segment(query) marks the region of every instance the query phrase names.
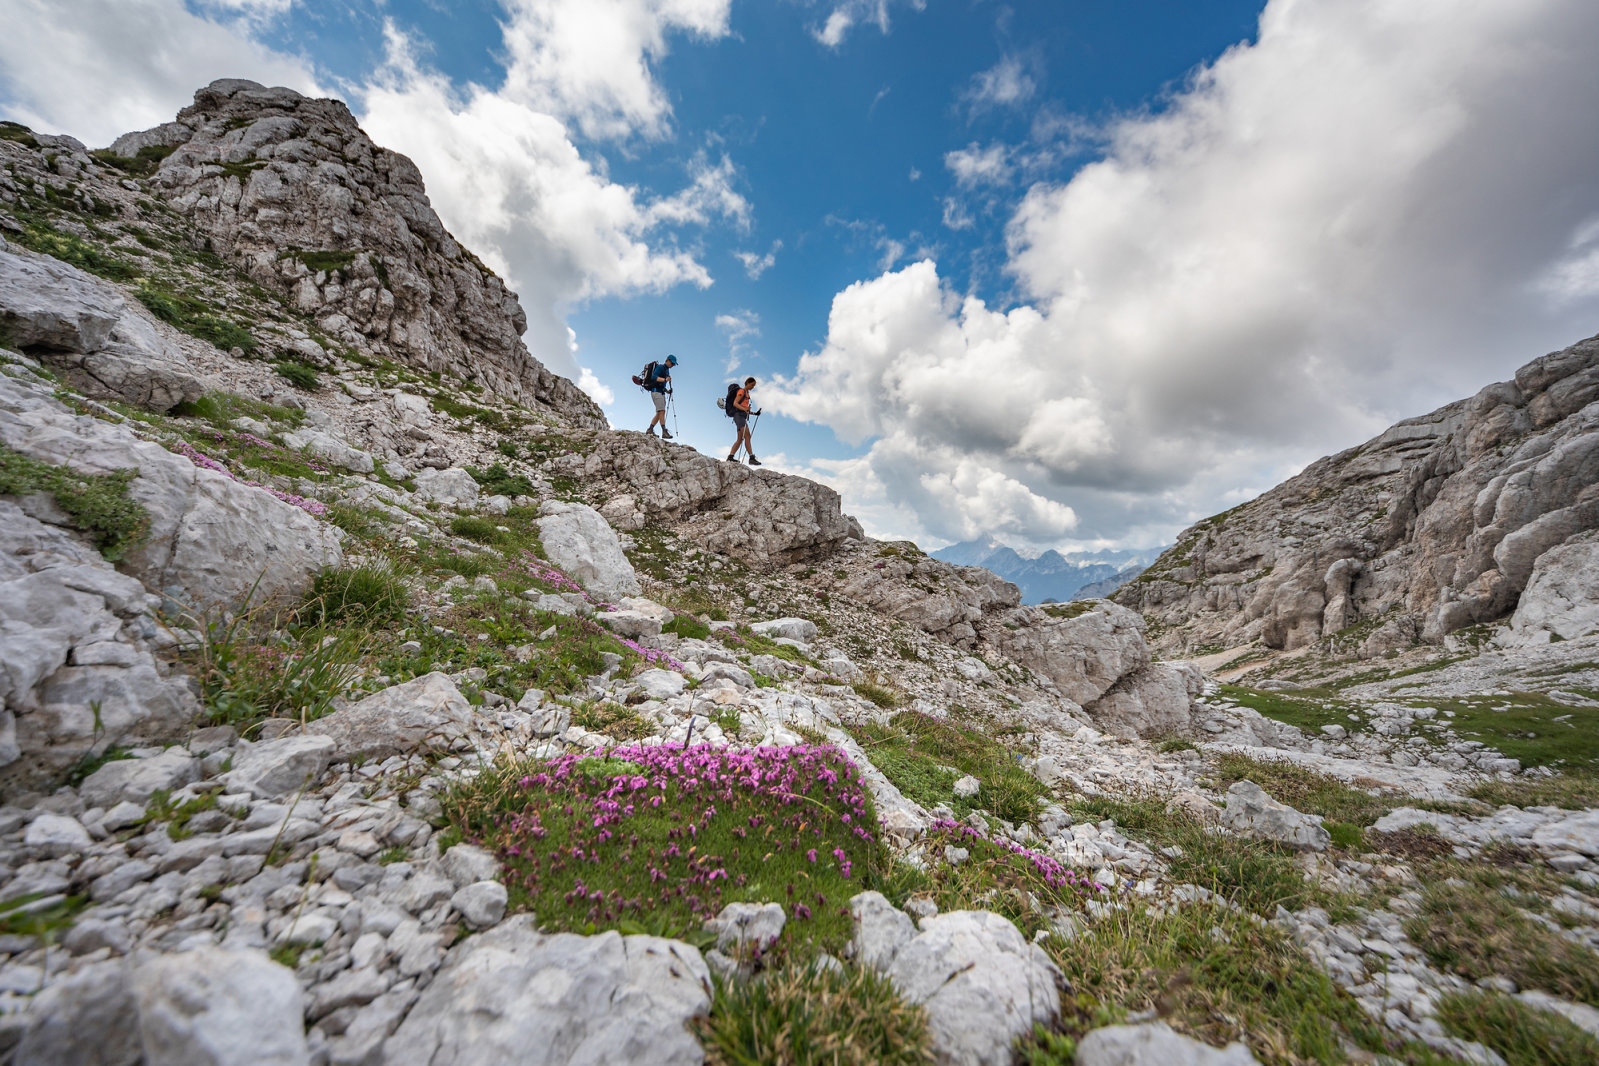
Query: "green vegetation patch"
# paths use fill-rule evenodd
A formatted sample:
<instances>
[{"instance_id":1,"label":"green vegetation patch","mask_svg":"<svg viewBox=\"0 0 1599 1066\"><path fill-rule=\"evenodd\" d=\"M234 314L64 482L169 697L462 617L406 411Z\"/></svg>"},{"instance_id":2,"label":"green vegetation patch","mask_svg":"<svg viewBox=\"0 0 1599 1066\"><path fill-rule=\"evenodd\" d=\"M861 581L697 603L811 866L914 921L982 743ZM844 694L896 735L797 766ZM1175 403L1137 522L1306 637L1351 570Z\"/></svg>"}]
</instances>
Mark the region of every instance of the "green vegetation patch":
<instances>
[{"instance_id":1,"label":"green vegetation patch","mask_svg":"<svg viewBox=\"0 0 1599 1066\"><path fill-rule=\"evenodd\" d=\"M148 177L156 172L162 161L172 154L176 146L156 145L148 145L139 149L133 157L117 155L108 149L90 152L91 156L98 162L136 178Z\"/></svg>"},{"instance_id":2,"label":"green vegetation patch","mask_svg":"<svg viewBox=\"0 0 1599 1066\"><path fill-rule=\"evenodd\" d=\"M197 298L158 287L152 283L144 282L136 294L140 302L156 317L182 331L212 344L223 351L239 348L247 355L254 352L259 345L249 330L231 319L214 312L210 305Z\"/></svg>"},{"instance_id":3,"label":"green vegetation patch","mask_svg":"<svg viewBox=\"0 0 1599 1066\"><path fill-rule=\"evenodd\" d=\"M259 421L280 422L297 427L304 421L304 411L232 393L222 392L208 392L192 403L185 402L172 409L174 416L196 418L206 421L219 430L231 430L231 421L243 417L248 417Z\"/></svg>"},{"instance_id":4,"label":"green vegetation patch","mask_svg":"<svg viewBox=\"0 0 1599 1066\"><path fill-rule=\"evenodd\" d=\"M512 497L537 495L536 489L526 476L513 474L501 463L497 462L486 468L466 467L468 472L487 495L502 495Z\"/></svg>"},{"instance_id":5,"label":"green vegetation patch","mask_svg":"<svg viewBox=\"0 0 1599 1066\"><path fill-rule=\"evenodd\" d=\"M1071 619L1076 618L1093 610L1094 602L1087 600L1080 600L1067 603L1051 603L1043 605L1041 609L1050 617L1060 619Z\"/></svg>"},{"instance_id":6,"label":"green vegetation patch","mask_svg":"<svg viewBox=\"0 0 1599 1066\"><path fill-rule=\"evenodd\" d=\"M1535 1009L1509 996L1474 992L1443 996L1438 1005L1438 1019L1452 1035L1480 1043L1500 1053L1506 1061L1521 1066L1588 1066L1599 1061L1599 1041L1561 1016Z\"/></svg>"},{"instance_id":7,"label":"green vegetation patch","mask_svg":"<svg viewBox=\"0 0 1599 1066\"><path fill-rule=\"evenodd\" d=\"M1246 1043L1262 1063L1272 1066L1351 1062L1348 1044L1406 1059L1406 1050L1368 1019L1354 999L1338 989L1279 929L1222 906L1193 905L1162 916L1139 904L1113 912L1085 927L1074 939L1051 938L1045 944L1075 994L1066 998L1065 1032L1075 1037L1136 1012L1153 1012L1172 1027L1217 1047L1237 1040Z\"/></svg>"},{"instance_id":8,"label":"green vegetation patch","mask_svg":"<svg viewBox=\"0 0 1599 1066\"><path fill-rule=\"evenodd\" d=\"M1466 795L1473 799L1496 806L1510 805L1519 807L1548 806L1577 810L1599 806L1599 773L1586 771L1544 778L1521 778L1511 781L1485 780L1477 783L1467 790Z\"/></svg>"},{"instance_id":9,"label":"green vegetation patch","mask_svg":"<svg viewBox=\"0 0 1599 1066\"><path fill-rule=\"evenodd\" d=\"M1146 795L1088 797L1077 801L1072 808L1077 817L1095 820L1111 819L1127 836L1140 838L1156 848L1176 846L1181 854L1168 860L1172 880L1200 885L1260 915L1273 915L1278 904L1294 910L1309 903L1327 904L1340 902L1323 898L1295 862L1295 854L1284 846L1240 836L1211 833L1206 825L1180 809L1167 807L1165 797Z\"/></svg>"},{"instance_id":10,"label":"green vegetation patch","mask_svg":"<svg viewBox=\"0 0 1599 1066\"><path fill-rule=\"evenodd\" d=\"M937 820L923 837L927 853L935 859L922 869L898 863L883 893L900 905L913 898L931 899L943 913L954 910L990 910L1006 916L1028 937L1053 931L1052 922L1062 915L1080 911L1088 900L1105 894L1084 872L1068 869L1053 858L999 838L987 838L967 824ZM966 851L966 858L958 862L943 861L946 846Z\"/></svg>"},{"instance_id":11,"label":"green vegetation patch","mask_svg":"<svg viewBox=\"0 0 1599 1066\"><path fill-rule=\"evenodd\" d=\"M45 225L29 222L20 233L10 232L6 237L33 251L53 257L90 273L115 281L128 281L140 273L134 263L125 258L88 243L74 235L62 233Z\"/></svg>"},{"instance_id":12,"label":"green vegetation patch","mask_svg":"<svg viewBox=\"0 0 1599 1066\"><path fill-rule=\"evenodd\" d=\"M16 142L30 148L39 148L38 143L29 127L13 121L0 121L0 140Z\"/></svg>"},{"instance_id":13,"label":"green vegetation patch","mask_svg":"<svg viewBox=\"0 0 1599 1066\"><path fill-rule=\"evenodd\" d=\"M0 445L0 496L22 496L41 493L49 494L61 509L73 518L76 527L90 536L106 560L116 561L141 543L149 531L149 515L145 508L130 497L128 488L139 471L129 468L102 475L81 474L66 467L51 464L26 456Z\"/></svg>"},{"instance_id":14,"label":"green vegetation patch","mask_svg":"<svg viewBox=\"0 0 1599 1066\"><path fill-rule=\"evenodd\" d=\"M870 721L848 728L870 759L901 792L928 808L944 803L962 816L978 808L1015 824L1036 821L1040 800L1048 796L1047 788L1018 765L1013 754L991 738L973 728L913 711L902 711L888 727ZM975 797L955 796L953 782L966 773L977 778L981 785Z\"/></svg>"},{"instance_id":15,"label":"green vegetation patch","mask_svg":"<svg viewBox=\"0 0 1599 1066\"><path fill-rule=\"evenodd\" d=\"M40 893L31 893L0 904L0 935L21 935L53 940L55 935L70 927L78 913L88 906L89 901L87 895L70 895L62 897L53 897Z\"/></svg>"},{"instance_id":16,"label":"green vegetation patch","mask_svg":"<svg viewBox=\"0 0 1599 1066\"><path fill-rule=\"evenodd\" d=\"M546 762L500 762L446 796L446 817L462 838L488 848L501 858L513 908L532 910L544 928L589 931L642 922L680 936L735 901L777 901L789 916L783 941L838 951L852 934L847 900L875 883L886 864L868 791L853 763L838 748L803 746L731 750L703 745L690 748L637 747L613 749L608 758L565 756Z\"/></svg>"},{"instance_id":17,"label":"green vegetation patch","mask_svg":"<svg viewBox=\"0 0 1599 1066\"><path fill-rule=\"evenodd\" d=\"M1473 980L1498 975L1511 978L1519 987L1537 989L1599 1007L1599 955L1570 940L1531 913L1546 909L1534 888L1548 885L1541 873L1519 872L1512 867L1475 864L1442 864L1425 877L1419 914L1405 922L1405 933L1422 949L1437 968Z\"/></svg>"},{"instance_id":18,"label":"green vegetation patch","mask_svg":"<svg viewBox=\"0 0 1599 1066\"><path fill-rule=\"evenodd\" d=\"M903 696L895 690L871 680L854 681L851 686L858 695L882 709L893 709L899 707L904 701Z\"/></svg>"},{"instance_id":19,"label":"green vegetation patch","mask_svg":"<svg viewBox=\"0 0 1599 1066\"><path fill-rule=\"evenodd\" d=\"M887 978L868 968L792 965L746 981L718 982L709 1016L694 1021L710 1066L746 1066L757 1063L775 1066L915 1066L933 1062L924 1009L905 1003Z\"/></svg>"},{"instance_id":20,"label":"green vegetation patch","mask_svg":"<svg viewBox=\"0 0 1599 1066\"><path fill-rule=\"evenodd\" d=\"M388 566L365 564L336 568L325 568L316 576L299 612L301 620L309 624L353 623L370 627L383 627L398 623L403 617L410 598L403 576Z\"/></svg>"},{"instance_id":21,"label":"green vegetation patch","mask_svg":"<svg viewBox=\"0 0 1599 1066\"><path fill-rule=\"evenodd\" d=\"M335 700L348 693L361 671L360 664L371 639L365 631L352 627L303 626L264 606L213 617L192 617L181 620L196 639L183 651L183 659L199 686L208 724L229 724L242 729L270 717L287 717L307 722L332 712Z\"/></svg>"},{"instance_id":22,"label":"green vegetation patch","mask_svg":"<svg viewBox=\"0 0 1599 1066\"><path fill-rule=\"evenodd\" d=\"M1369 826L1399 805L1347 785L1335 778L1285 761L1261 760L1238 754L1223 754L1217 760L1217 788L1223 790L1237 781L1252 780L1275 799L1303 812L1320 815L1325 819L1361 827Z\"/></svg>"},{"instance_id":23,"label":"green vegetation patch","mask_svg":"<svg viewBox=\"0 0 1599 1066\"><path fill-rule=\"evenodd\" d=\"M353 264L357 254L353 251L324 250L322 251L298 251L281 253L280 258L291 258L303 264L313 273L344 274Z\"/></svg>"},{"instance_id":24,"label":"green vegetation patch","mask_svg":"<svg viewBox=\"0 0 1599 1066\"><path fill-rule=\"evenodd\" d=\"M1298 727L1308 733L1317 734L1323 725L1338 724L1352 731L1361 727L1369 716L1359 708L1340 700L1330 689L1309 689L1290 692L1258 690L1241 686L1223 685L1219 689L1222 695L1269 718ZM1358 720L1352 721L1348 716L1355 713Z\"/></svg>"},{"instance_id":25,"label":"green vegetation patch","mask_svg":"<svg viewBox=\"0 0 1599 1066\"><path fill-rule=\"evenodd\" d=\"M306 364L285 359L274 364L274 369L277 374L297 387L307 391L314 391L321 387L320 375L316 369Z\"/></svg>"},{"instance_id":26,"label":"green vegetation patch","mask_svg":"<svg viewBox=\"0 0 1599 1066\"><path fill-rule=\"evenodd\" d=\"M1489 695L1443 700L1417 700L1416 705L1436 708L1442 714L1453 711L1449 727L1462 738L1480 740L1487 746L1521 762L1524 767L1545 766L1577 770L1599 770L1599 707L1571 706L1548 694L1536 692L1513 692L1506 695Z\"/></svg>"}]
</instances>

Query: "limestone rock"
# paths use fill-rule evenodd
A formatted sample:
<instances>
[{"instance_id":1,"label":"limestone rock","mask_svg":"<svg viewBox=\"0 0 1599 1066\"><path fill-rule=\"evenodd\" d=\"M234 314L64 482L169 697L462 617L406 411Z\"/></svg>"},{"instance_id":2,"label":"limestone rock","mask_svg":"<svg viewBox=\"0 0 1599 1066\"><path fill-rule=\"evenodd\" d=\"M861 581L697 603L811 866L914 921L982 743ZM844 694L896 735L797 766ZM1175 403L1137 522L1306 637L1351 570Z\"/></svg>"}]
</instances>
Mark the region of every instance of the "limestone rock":
<instances>
[{"instance_id":1,"label":"limestone rock","mask_svg":"<svg viewBox=\"0 0 1599 1066\"><path fill-rule=\"evenodd\" d=\"M94 475L132 468L140 472L129 485L129 495L150 513L148 539L126 555L120 567L149 588L172 590L191 605L237 602L254 588L258 600L298 597L321 568L342 562L342 532L260 489L249 487L135 436L128 427L74 414L48 394L33 390L16 378L0 376L0 443L34 458Z\"/></svg>"},{"instance_id":2,"label":"limestone rock","mask_svg":"<svg viewBox=\"0 0 1599 1066\"><path fill-rule=\"evenodd\" d=\"M420 173L408 158L373 144L340 100L307 98L287 88L268 88L243 79L221 79L200 90L174 122L118 140L123 145L158 143L174 149L151 180L158 196L207 236L218 254L270 291L292 301L336 341L422 369L444 370L576 425L604 426L599 408L571 381L556 376L531 355L520 338L528 329L527 316L504 282L452 239L429 202ZM326 270L311 253L338 264Z\"/></svg>"},{"instance_id":3,"label":"limestone rock","mask_svg":"<svg viewBox=\"0 0 1599 1066\"><path fill-rule=\"evenodd\" d=\"M177 955L162 955L138 968L134 980L139 1016L139 1029L146 1062L186 1066L304 1066L310 1061L303 1028L304 996L292 971L270 960L264 952L200 948Z\"/></svg>"},{"instance_id":4,"label":"limestone rock","mask_svg":"<svg viewBox=\"0 0 1599 1066\"><path fill-rule=\"evenodd\" d=\"M659 669L652 669L641 672L633 678L633 682L647 698L666 700L680 695L686 688L687 680L683 675L671 670Z\"/></svg>"},{"instance_id":5,"label":"limestone rock","mask_svg":"<svg viewBox=\"0 0 1599 1066\"><path fill-rule=\"evenodd\" d=\"M710 973L698 951L682 943L649 936L538 934L531 915L520 915L457 945L385 1048L386 1066L465 1066L488 1061L557 1066L699 1066L704 1053L685 1023L709 1008Z\"/></svg>"},{"instance_id":6,"label":"limestone rock","mask_svg":"<svg viewBox=\"0 0 1599 1066\"><path fill-rule=\"evenodd\" d=\"M200 774L200 760L181 748L173 748L147 758L114 760L106 763L86 779L80 787L80 795L85 803L92 807L110 808L121 802L146 803L155 791L173 791L197 779Z\"/></svg>"},{"instance_id":7,"label":"limestone rock","mask_svg":"<svg viewBox=\"0 0 1599 1066\"><path fill-rule=\"evenodd\" d=\"M144 1060L138 1032L138 1011L125 962L117 960L90 965L50 985L35 998L26 1030L16 1051L15 1066L139 1066Z\"/></svg>"},{"instance_id":8,"label":"limestone rock","mask_svg":"<svg viewBox=\"0 0 1599 1066\"><path fill-rule=\"evenodd\" d=\"M1040 947L1029 943L1006 917L986 911L954 911L923 919L921 933L898 949L886 972L908 1001L925 1007L936 1061L951 1066L1009 1066L1013 1041L1040 1025L1049 1026L1059 1019L1061 974Z\"/></svg>"},{"instance_id":9,"label":"limestone rock","mask_svg":"<svg viewBox=\"0 0 1599 1066\"><path fill-rule=\"evenodd\" d=\"M358 473L370 473L375 469L373 457L368 453L352 446L328 433L309 427L304 427L284 435L283 440L288 447L304 451L327 460L334 465Z\"/></svg>"},{"instance_id":10,"label":"limestone rock","mask_svg":"<svg viewBox=\"0 0 1599 1066\"><path fill-rule=\"evenodd\" d=\"M256 742L241 741L234 754L232 768L226 778L234 791L246 791L260 799L282 799L293 795L309 784L313 786L326 769L336 749L335 741L326 735L290 735L276 740Z\"/></svg>"},{"instance_id":11,"label":"limestone rock","mask_svg":"<svg viewBox=\"0 0 1599 1066\"><path fill-rule=\"evenodd\" d=\"M506 912L508 893L504 885L492 880L483 880L458 889L450 898L451 905L471 929L484 929L496 924L503 918Z\"/></svg>"},{"instance_id":12,"label":"limestone rock","mask_svg":"<svg viewBox=\"0 0 1599 1066\"><path fill-rule=\"evenodd\" d=\"M1020 608L1005 619L1017 628L1001 628L996 637L1001 650L1019 663L1056 682L1065 697L1087 708L1125 677L1148 666L1151 657L1144 639L1144 621L1134 612L1107 601L1094 601L1092 608L1073 617L1057 617L1040 608Z\"/></svg>"},{"instance_id":13,"label":"limestone rock","mask_svg":"<svg viewBox=\"0 0 1599 1066\"><path fill-rule=\"evenodd\" d=\"M470 844L457 844L444 853L442 864L445 872L458 889L477 882L497 879L500 873L500 862L490 852Z\"/></svg>"},{"instance_id":14,"label":"limestone rock","mask_svg":"<svg viewBox=\"0 0 1599 1066\"><path fill-rule=\"evenodd\" d=\"M1509 643L1513 646L1546 641L1552 638L1571 639L1599 630L1599 535L1591 532L1579 535L1537 557L1530 578L1511 619Z\"/></svg>"},{"instance_id":15,"label":"limestone rock","mask_svg":"<svg viewBox=\"0 0 1599 1066\"><path fill-rule=\"evenodd\" d=\"M23 844L27 847L37 849L53 856L77 855L87 849L91 842L88 832L80 822L69 816L47 812L40 815L29 824L23 838Z\"/></svg>"},{"instance_id":16,"label":"limestone rock","mask_svg":"<svg viewBox=\"0 0 1599 1066\"><path fill-rule=\"evenodd\" d=\"M6 500L0 500L0 788L50 783L79 758L112 745L137 746L181 735L196 710L195 700L180 677L164 677L150 650L137 635L150 599L138 581L117 572L99 553L62 529L39 522Z\"/></svg>"},{"instance_id":17,"label":"limestone rock","mask_svg":"<svg viewBox=\"0 0 1599 1066\"><path fill-rule=\"evenodd\" d=\"M815 640L818 632L816 625L808 619L789 617L754 623L750 628L756 633L773 638L787 638L809 644Z\"/></svg>"},{"instance_id":18,"label":"limestone rock","mask_svg":"<svg viewBox=\"0 0 1599 1066\"><path fill-rule=\"evenodd\" d=\"M157 411L166 411L180 402L197 400L205 388L163 341L142 312L133 310L111 284L48 256L24 257L0 250L0 325L10 337L10 343L65 371L70 381L92 396L122 400Z\"/></svg>"},{"instance_id":19,"label":"limestone rock","mask_svg":"<svg viewBox=\"0 0 1599 1066\"><path fill-rule=\"evenodd\" d=\"M665 526L711 551L759 564L796 562L826 554L860 532L858 524L842 513L838 493L813 481L723 461L685 446L649 440L639 433L603 431L592 434L587 454L570 454L552 464L553 473L598 481L615 500L625 495L630 504L612 507L611 514L625 528L637 528L647 522Z\"/></svg>"},{"instance_id":20,"label":"limestone rock","mask_svg":"<svg viewBox=\"0 0 1599 1066\"><path fill-rule=\"evenodd\" d=\"M1540 560L1567 542L1580 545L1599 519L1599 336L1529 362L1510 381L1489 385L1473 397L1399 423L1365 444L1320 460L1261 497L1189 528L1140 578L1114 593L1114 599L1162 625L1159 651L1175 652L1204 645L1235 647L1255 642L1273 649L1297 649L1354 624L1387 617L1380 631L1351 652L1377 656L1418 639L1437 642L1453 630L1510 616L1531 585ZM1581 547L1550 559L1550 570L1535 592L1517 632L1552 632L1542 619L1571 618L1569 625L1585 626L1569 605L1590 601L1591 565Z\"/></svg>"},{"instance_id":21,"label":"limestone rock","mask_svg":"<svg viewBox=\"0 0 1599 1066\"><path fill-rule=\"evenodd\" d=\"M1320 816L1304 814L1271 798L1254 782L1246 780L1234 783L1228 790L1226 807L1221 816L1221 824L1236 831L1283 844L1300 851L1324 851L1330 845L1330 834L1322 825Z\"/></svg>"},{"instance_id":22,"label":"limestone rock","mask_svg":"<svg viewBox=\"0 0 1599 1066\"><path fill-rule=\"evenodd\" d=\"M447 751L471 732L475 712L449 676L436 671L375 693L346 708L312 722L307 727L307 735L332 738L332 749L339 759L383 759L393 755L408 755L417 751Z\"/></svg>"},{"instance_id":23,"label":"limestone rock","mask_svg":"<svg viewBox=\"0 0 1599 1066\"><path fill-rule=\"evenodd\" d=\"M1078 1042L1076 1066L1256 1066L1257 1060L1244 1044L1233 1043L1222 1049L1214 1048L1177 1033L1164 1023L1154 1022L1145 1024L1112 1026L1093 1030Z\"/></svg>"},{"instance_id":24,"label":"limestone rock","mask_svg":"<svg viewBox=\"0 0 1599 1066\"><path fill-rule=\"evenodd\" d=\"M549 501L540 506L538 523L543 547L549 561L597 595L612 597L637 596L641 590L636 573L624 553L614 531L599 513L586 505Z\"/></svg>"},{"instance_id":25,"label":"limestone rock","mask_svg":"<svg viewBox=\"0 0 1599 1066\"><path fill-rule=\"evenodd\" d=\"M1097 726L1106 732L1124 736L1159 737L1183 731L1190 725L1192 699L1185 675L1168 663L1151 663L1122 678L1103 695L1084 708Z\"/></svg>"},{"instance_id":26,"label":"limestone rock","mask_svg":"<svg viewBox=\"0 0 1599 1066\"><path fill-rule=\"evenodd\" d=\"M439 470L424 469L415 475L416 495L424 499L456 507L471 507L477 502L480 490L478 484L467 471L459 467Z\"/></svg>"}]
</instances>

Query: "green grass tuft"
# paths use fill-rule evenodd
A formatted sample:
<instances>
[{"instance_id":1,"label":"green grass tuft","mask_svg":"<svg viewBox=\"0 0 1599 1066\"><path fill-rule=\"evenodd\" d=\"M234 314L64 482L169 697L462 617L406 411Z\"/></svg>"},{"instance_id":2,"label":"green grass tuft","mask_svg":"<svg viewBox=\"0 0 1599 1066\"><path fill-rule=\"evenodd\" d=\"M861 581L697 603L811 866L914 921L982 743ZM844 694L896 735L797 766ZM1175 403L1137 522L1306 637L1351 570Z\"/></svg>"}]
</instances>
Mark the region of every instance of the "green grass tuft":
<instances>
[{"instance_id":1,"label":"green grass tuft","mask_svg":"<svg viewBox=\"0 0 1599 1066\"><path fill-rule=\"evenodd\" d=\"M402 576L388 567L368 564L351 567L326 568L317 575L301 606L299 617L303 624L315 625L349 623L375 628L389 626L402 619L410 597Z\"/></svg>"},{"instance_id":2,"label":"green grass tuft","mask_svg":"<svg viewBox=\"0 0 1599 1066\"><path fill-rule=\"evenodd\" d=\"M879 1066L914 1066L933 1062L924 1009L905 1003L887 978L865 968L833 968L814 965L794 965L744 981L718 982L709 1016L693 1023L706 1049L708 1066Z\"/></svg>"},{"instance_id":3,"label":"green grass tuft","mask_svg":"<svg viewBox=\"0 0 1599 1066\"><path fill-rule=\"evenodd\" d=\"M0 446L0 496L19 496L41 493L49 494L60 508L73 518L76 528L88 534L107 560L116 562L141 543L148 532L149 516L145 508L130 497L128 487L139 472L135 468L102 475L80 474L66 467L49 464Z\"/></svg>"},{"instance_id":4,"label":"green grass tuft","mask_svg":"<svg viewBox=\"0 0 1599 1066\"><path fill-rule=\"evenodd\" d=\"M314 368L302 363L291 361L280 361L273 365L276 373L297 387L307 391L314 391L320 388L321 382L318 371Z\"/></svg>"},{"instance_id":5,"label":"green grass tuft","mask_svg":"<svg viewBox=\"0 0 1599 1066\"><path fill-rule=\"evenodd\" d=\"M1037 818L1039 800L1048 795L1048 789L1019 766L1011 752L976 729L913 711L903 711L886 727L870 722L849 728L870 759L905 795L928 807L946 803L960 816L979 808L1013 823L1032 822ZM957 797L953 790L953 783L964 773L978 778L980 787L976 797Z\"/></svg>"},{"instance_id":6,"label":"green grass tuft","mask_svg":"<svg viewBox=\"0 0 1599 1066\"><path fill-rule=\"evenodd\" d=\"M1588 1066L1599 1061L1599 1041L1561 1016L1535 1009L1509 996L1474 992L1444 996L1438 1004L1438 1018L1452 1035L1477 1042L1498 1052L1514 1066Z\"/></svg>"}]
</instances>

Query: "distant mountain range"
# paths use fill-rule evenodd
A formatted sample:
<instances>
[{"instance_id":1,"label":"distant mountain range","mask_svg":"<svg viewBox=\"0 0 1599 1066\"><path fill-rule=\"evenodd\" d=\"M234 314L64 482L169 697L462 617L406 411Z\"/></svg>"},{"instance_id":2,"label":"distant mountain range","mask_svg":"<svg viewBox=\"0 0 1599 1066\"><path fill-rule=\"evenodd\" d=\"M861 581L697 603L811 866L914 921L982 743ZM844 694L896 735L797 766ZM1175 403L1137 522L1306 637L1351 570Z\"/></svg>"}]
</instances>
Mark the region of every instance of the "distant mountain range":
<instances>
[{"instance_id":1,"label":"distant mountain range","mask_svg":"<svg viewBox=\"0 0 1599 1066\"><path fill-rule=\"evenodd\" d=\"M931 553L935 558L959 565L980 566L1018 585L1025 603L1064 602L1073 599L1105 596L1141 573L1165 549L1125 550L1061 553L1051 549L1034 558L1027 558L1012 548L990 539L957 543Z\"/></svg>"}]
</instances>

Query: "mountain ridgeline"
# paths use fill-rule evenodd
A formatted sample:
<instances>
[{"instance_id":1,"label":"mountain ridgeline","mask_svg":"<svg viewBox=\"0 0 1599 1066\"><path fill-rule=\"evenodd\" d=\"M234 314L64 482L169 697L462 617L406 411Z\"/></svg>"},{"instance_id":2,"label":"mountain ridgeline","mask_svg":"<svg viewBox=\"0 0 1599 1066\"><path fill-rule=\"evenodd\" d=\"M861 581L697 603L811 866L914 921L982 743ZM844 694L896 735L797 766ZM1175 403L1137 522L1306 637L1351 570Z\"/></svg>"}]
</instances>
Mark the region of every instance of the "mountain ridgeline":
<instances>
[{"instance_id":1,"label":"mountain ridgeline","mask_svg":"<svg viewBox=\"0 0 1599 1066\"><path fill-rule=\"evenodd\" d=\"M980 539L956 543L930 553L934 558L959 565L982 567L1017 585L1024 604L1037 604L1107 596L1143 571L1160 553L1161 549L1062 553L1052 549L1030 558L993 539Z\"/></svg>"}]
</instances>

